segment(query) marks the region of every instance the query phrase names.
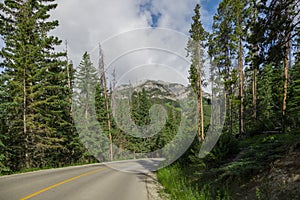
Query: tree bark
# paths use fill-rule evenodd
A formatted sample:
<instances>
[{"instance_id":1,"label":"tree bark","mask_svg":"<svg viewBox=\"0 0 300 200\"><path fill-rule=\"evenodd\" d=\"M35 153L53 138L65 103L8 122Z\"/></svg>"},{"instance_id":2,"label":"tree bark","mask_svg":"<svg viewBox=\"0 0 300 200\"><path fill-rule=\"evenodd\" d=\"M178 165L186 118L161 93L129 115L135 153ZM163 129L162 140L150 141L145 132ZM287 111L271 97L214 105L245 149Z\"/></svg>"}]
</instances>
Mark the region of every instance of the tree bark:
<instances>
[{"instance_id":1,"label":"tree bark","mask_svg":"<svg viewBox=\"0 0 300 200\"><path fill-rule=\"evenodd\" d=\"M198 98L199 108L200 120L198 126L198 139L204 141L204 121L203 104L203 98L202 81L202 72L201 74L202 65L200 56L201 54L200 45L199 43L197 48L198 54L198 76L199 94L199 100Z\"/></svg>"},{"instance_id":2,"label":"tree bark","mask_svg":"<svg viewBox=\"0 0 300 200\"><path fill-rule=\"evenodd\" d=\"M242 42L240 37L239 42L238 58L239 74L239 96L240 100L239 117L239 133L240 135L244 133L244 103L243 86L243 69L242 46Z\"/></svg>"},{"instance_id":3,"label":"tree bark","mask_svg":"<svg viewBox=\"0 0 300 200\"><path fill-rule=\"evenodd\" d=\"M66 40L65 44L66 48L66 58L67 64L66 68L67 72L67 86L69 90L69 92L72 92L72 80L71 73L72 67L71 69L72 63L69 63L68 52L68 43ZM73 111L72 102L72 97L71 94L68 98L68 100L70 104L70 113L72 116Z\"/></svg>"},{"instance_id":4,"label":"tree bark","mask_svg":"<svg viewBox=\"0 0 300 200\"><path fill-rule=\"evenodd\" d=\"M229 97L229 120L230 134L231 136L233 133L233 114L232 101L232 97Z\"/></svg>"},{"instance_id":5,"label":"tree bark","mask_svg":"<svg viewBox=\"0 0 300 200\"><path fill-rule=\"evenodd\" d=\"M290 44L289 39L290 35L289 33L286 37L285 49L284 66L284 84L282 108L282 132L285 132L285 128L286 114L287 94L288 84L288 74L289 62L290 48Z\"/></svg>"},{"instance_id":6,"label":"tree bark","mask_svg":"<svg viewBox=\"0 0 300 200\"><path fill-rule=\"evenodd\" d=\"M253 44L254 54L254 59L252 62L253 73L252 90L252 97L253 115L253 119L255 127L256 127L257 121L257 83L258 65L258 61L257 63L258 55L258 45L256 41L254 45ZM254 15L252 20L256 21L255 22L256 25L257 23L257 10L255 1L253 1Z\"/></svg>"},{"instance_id":7,"label":"tree bark","mask_svg":"<svg viewBox=\"0 0 300 200\"><path fill-rule=\"evenodd\" d=\"M23 78L23 131L25 138L25 150L24 148L25 154L25 166L27 169L30 168L30 164L29 149L29 135L27 129L27 99L26 82L26 70L24 67Z\"/></svg>"},{"instance_id":8,"label":"tree bark","mask_svg":"<svg viewBox=\"0 0 300 200\"><path fill-rule=\"evenodd\" d=\"M110 159L112 162L113 158L113 144L111 130L111 124L110 117L109 104L107 90L106 80L105 76L104 63L103 56L104 58L101 47L99 44L99 65L100 77L101 85L103 89L103 91L105 102L105 107L107 115L107 126L109 137L110 144L109 147L109 151Z\"/></svg>"},{"instance_id":9,"label":"tree bark","mask_svg":"<svg viewBox=\"0 0 300 200\"><path fill-rule=\"evenodd\" d=\"M201 131L200 133L198 129L198 131L199 137L201 134L201 140L204 141L204 118L203 103L203 98L202 83L201 77L200 75L199 82L199 103L200 119L200 127L198 128L199 130L201 126Z\"/></svg>"},{"instance_id":10,"label":"tree bark","mask_svg":"<svg viewBox=\"0 0 300 200\"><path fill-rule=\"evenodd\" d=\"M257 122L257 69L258 68L254 67L253 72L253 77L252 88L252 92L253 100L252 98L253 112L253 119L255 126Z\"/></svg>"}]
</instances>

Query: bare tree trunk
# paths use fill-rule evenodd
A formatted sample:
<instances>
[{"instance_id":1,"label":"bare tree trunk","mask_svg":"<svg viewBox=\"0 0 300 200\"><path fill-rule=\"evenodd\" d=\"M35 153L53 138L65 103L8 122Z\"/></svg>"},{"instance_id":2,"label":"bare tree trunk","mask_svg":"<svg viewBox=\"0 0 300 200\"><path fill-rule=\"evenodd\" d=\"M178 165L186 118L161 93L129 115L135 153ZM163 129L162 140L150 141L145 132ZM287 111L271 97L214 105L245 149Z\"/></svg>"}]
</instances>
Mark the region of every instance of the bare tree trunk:
<instances>
[{"instance_id":1,"label":"bare tree trunk","mask_svg":"<svg viewBox=\"0 0 300 200\"><path fill-rule=\"evenodd\" d=\"M66 68L67 72L67 86L70 92L72 91L71 75L71 72L72 68L71 70L72 63L69 63L68 52L68 43L69 42L65 41L66 55L67 64ZM72 97L70 96L68 100L70 104L70 114L74 113L73 112L72 103Z\"/></svg>"},{"instance_id":2,"label":"bare tree trunk","mask_svg":"<svg viewBox=\"0 0 300 200\"><path fill-rule=\"evenodd\" d=\"M227 93L226 92L228 91L225 91L224 94L224 109L227 114L228 105L227 100ZM221 109L219 109L220 111L219 112L221 113ZM226 113L226 117L227 119L227 115Z\"/></svg>"},{"instance_id":3,"label":"bare tree trunk","mask_svg":"<svg viewBox=\"0 0 300 200\"><path fill-rule=\"evenodd\" d=\"M289 64L290 46L290 41L289 43L288 39L290 36L290 34L289 33L286 37L285 49L284 66L284 88L283 95L282 112L282 131L285 132L285 128L286 114L286 108L287 98L288 80L288 72Z\"/></svg>"},{"instance_id":4,"label":"bare tree trunk","mask_svg":"<svg viewBox=\"0 0 300 200\"><path fill-rule=\"evenodd\" d=\"M104 95L106 100L105 101L106 106L107 118L107 125L109 136L110 143L109 147L110 153L110 159L112 162L113 158L113 148L112 139L111 128L110 115L108 102L107 97L108 99L107 94L107 92L105 92Z\"/></svg>"},{"instance_id":5,"label":"bare tree trunk","mask_svg":"<svg viewBox=\"0 0 300 200\"><path fill-rule=\"evenodd\" d=\"M204 141L204 118L203 103L203 98L202 83L201 76L200 74L199 83L199 104L200 118L201 122L200 120L201 126L201 140Z\"/></svg>"},{"instance_id":6,"label":"bare tree trunk","mask_svg":"<svg viewBox=\"0 0 300 200\"><path fill-rule=\"evenodd\" d=\"M242 42L240 37L239 44L238 58L239 74L239 96L240 100L239 117L239 134L243 134L244 132L244 103L243 86L243 62L242 53L243 55L242 48Z\"/></svg>"},{"instance_id":7,"label":"bare tree trunk","mask_svg":"<svg viewBox=\"0 0 300 200\"><path fill-rule=\"evenodd\" d=\"M232 121L233 117L232 118L233 114L232 103L232 99L230 96L229 101L229 123L230 131L230 135L232 135L233 131L233 119Z\"/></svg>"},{"instance_id":8,"label":"bare tree trunk","mask_svg":"<svg viewBox=\"0 0 300 200\"><path fill-rule=\"evenodd\" d=\"M200 48L200 44L198 44L198 76L199 94L199 100L198 98L199 108L200 120L198 126L198 139L204 141L204 121L203 104L203 98L202 81L202 74L201 69L202 71L202 65L200 56L201 56Z\"/></svg>"},{"instance_id":9,"label":"bare tree trunk","mask_svg":"<svg viewBox=\"0 0 300 200\"><path fill-rule=\"evenodd\" d=\"M256 62L252 63L253 71L252 91L252 98L253 114L253 118L254 124L256 127L257 121L257 83L258 65L257 59L258 57L258 45L256 42L253 46L254 51L255 61ZM251 20L255 20L255 23L257 23L257 10L256 6L255 1L251 2L255 4L253 4L254 12L254 19Z\"/></svg>"},{"instance_id":10,"label":"bare tree trunk","mask_svg":"<svg viewBox=\"0 0 300 200\"><path fill-rule=\"evenodd\" d=\"M99 68L101 87L102 85L104 95L105 103L105 107L107 115L107 126L109 137L110 144L109 147L109 151L110 159L112 162L113 158L113 144L111 130L111 122L110 117L109 104L107 90L106 80L105 76L104 61L104 57L100 44L99 45Z\"/></svg>"},{"instance_id":11,"label":"bare tree trunk","mask_svg":"<svg viewBox=\"0 0 300 200\"><path fill-rule=\"evenodd\" d=\"M210 73L211 77L210 76L211 85L211 91L212 89L211 98L211 105L212 111L211 113L215 112L214 111L214 107L216 106L212 104L214 104L215 97L214 96L214 90L213 92L214 88L214 65L212 61L212 58L210 57L211 70L210 71L211 75ZM212 117L211 118L211 123L214 127L215 125L215 121L214 117ZM212 114L210 115L212 116Z\"/></svg>"},{"instance_id":12,"label":"bare tree trunk","mask_svg":"<svg viewBox=\"0 0 300 200\"><path fill-rule=\"evenodd\" d=\"M68 88L71 89L71 72L70 65L68 57L68 43L69 42L65 41L66 54L67 64L67 80Z\"/></svg>"},{"instance_id":13,"label":"bare tree trunk","mask_svg":"<svg viewBox=\"0 0 300 200\"><path fill-rule=\"evenodd\" d=\"M257 122L257 70L256 66L253 70L253 77L252 88L252 92L253 100L252 98L253 112L253 119L255 126Z\"/></svg>"}]
</instances>

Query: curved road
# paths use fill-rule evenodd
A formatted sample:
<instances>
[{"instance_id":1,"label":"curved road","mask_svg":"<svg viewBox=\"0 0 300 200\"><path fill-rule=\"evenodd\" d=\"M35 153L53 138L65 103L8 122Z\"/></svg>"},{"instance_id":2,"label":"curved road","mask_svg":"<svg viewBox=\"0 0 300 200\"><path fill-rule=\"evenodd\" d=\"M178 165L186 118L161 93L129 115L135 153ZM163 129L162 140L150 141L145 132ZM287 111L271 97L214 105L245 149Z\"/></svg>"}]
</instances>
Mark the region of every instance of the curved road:
<instances>
[{"instance_id":1,"label":"curved road","mask_svg":"<svg viewBox=\"0 0 300 200\"><path fill-rule=\"evenodd\" d=\"M0 177L0 200L25 200L29 199L36 200L147 200L147 192L145 180L146 175L140 172L148 172L146 171L160 162L148 159L146 160L137 160L117 162L102 164L97 164L64 168L45 170L20 174L5 176Z\"/></svg>"}]
</instances>

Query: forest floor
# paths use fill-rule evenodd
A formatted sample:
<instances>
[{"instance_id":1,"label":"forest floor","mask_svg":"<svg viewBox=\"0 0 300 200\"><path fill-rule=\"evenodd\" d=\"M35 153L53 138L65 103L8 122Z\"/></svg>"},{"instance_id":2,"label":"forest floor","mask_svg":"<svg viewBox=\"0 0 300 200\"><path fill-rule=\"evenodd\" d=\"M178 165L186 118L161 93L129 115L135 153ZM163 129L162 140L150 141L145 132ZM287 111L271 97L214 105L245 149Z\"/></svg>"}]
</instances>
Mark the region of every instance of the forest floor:
<instances>
[{"instance_id":1,"label":"forest floor","mask_svg":"<svg viewBox=\"0 0 300 200\"><path fill-rule=\"evenodd\" d=\"M287 151L282 154L281 153L282 157L277 159L262 167L262 168L257 174L250 178L248 182L246 182L238 187L236 195L237 199L259 199L257 198L272 200L291 199L300 199L300 141L296 141L291 144L288 144L286 149Z\"/></svg>"}]
</instances>

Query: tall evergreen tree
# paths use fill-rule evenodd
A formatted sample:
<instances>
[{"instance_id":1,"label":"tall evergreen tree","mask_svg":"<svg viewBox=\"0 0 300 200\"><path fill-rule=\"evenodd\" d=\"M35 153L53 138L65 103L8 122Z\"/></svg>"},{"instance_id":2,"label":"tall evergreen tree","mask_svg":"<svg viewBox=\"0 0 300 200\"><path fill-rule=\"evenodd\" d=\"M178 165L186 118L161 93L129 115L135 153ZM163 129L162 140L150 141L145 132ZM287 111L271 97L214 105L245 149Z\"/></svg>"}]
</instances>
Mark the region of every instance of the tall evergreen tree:
<instances>
[{"instance_id":1,"label":"tall evergreen tree","mask_svg":"<svg viewBox=\"0 0 300 200\"><path fill-rule=\"evenodd\" d=\"M15 141L11 145L16 147L17 151L11 152L15 161L19 160L19 164L15 166L17 170L24 167L28 168L49 165L49 162L58 163L57 153L63 150L62 144L64 139L64 127L67 121L61 116L66 105L65 77L63 71L65 64L62 58L66 54L54 51L55 46L60 45L61 41L56 37L49 35L49 32L58 26L58 21L49 21L49 12L57 7L53 0L36 0L18 1L16 0L0 2L0 8L1 12L0 16L2 25L0 29L0 33L5 44L1 51L1 55L5 69L5 75L9 76L6 87L9 89L9 98L15 105L10 112L15 113L11 117L9 123L13 125L7 130L8 134L14 135Z\"/></svg>"},{"instance_id":2,"label":"tall evergreen tree","mask_svg":"<svg viewBox=\"0 0 300 200\"><path fill-rule=\"evenodd\" d=\"M300 119L299 115L300 111L300 63L300 54L298 51L295 56L296 57L295 62L291 69L291 85L289 91L289 96L290 100L287 105L288 111L289 120L292 129L299 129ZM300 46L300 33L297 37L297 47L299 50Z\"/></svg>"},{"instance_id":3,"label":"tall evergreen tree","mask_svg":"<svg viewBox=\"0 0 300 200\"><path fill-rule=\"evenodd\" d=\"M232 14L234 30L235 41L237 49L234 51L237 51L237 59L239 75L239 106L239 134L243 134L244 132L244 74L244 67L243 41L245 38L245 32L243 28L245 24L245 5L244 1L240 0L233 0L232 5Z\"/></svg>"},{"instance_id":4,"label":"tall evergreen tree","mask_svg":"<svg viewBox=\"0 0 300 200\"><path fill-rule=\"evenodd\" d=\"M283 133L285 130L288 95L289 69L291 63L291 47L295 37L298 33L300 25L299 20L300 15L299 10L299 1L289 0L279 0L281 1L274 0L270 1L262 0L260 6L261 18L259 19L258 28L264 31L265 36L263 45L264 49L265 62L268 63L273 62L277 68L283 70L283 80L281 96L282 101L281 106L281 126Z\"/></svg>"},{"instance_id":5,"label":"tall evergreen tree","mask_svg":"<svg viewBox=\"0 0 300 200\"><path fill-rule=\"evenodd\" d=\"M257 98L258 94L257 90L257 81L258 77L259 67L262 62L262 60L260 56L259 57L262 42L264 41L264 37L263 30L258 27L258 23L260 8L260 0L252 0L248 2L248 8L246 13L248 14L247 25L246 27L249 28L249 32L247 34L248 49L248 53L247 60L251 67L252 73L252 81L251 79L252 85L252 106L253 114L254 128L256 127L257 121Z\"/></svg>"},{"instance_id":6,"label":"tall evergreen tree","mask_svg":"<svg viewBox=\"0 0 300 200\"><path fill-rule=\"evenodd\" d=\"M113 145L111 129L112 122L111 118L110 103L110 98L107 86L107 82L106 77L104 62L104 55L100 44L99 47L99 62L98 60L99 79L98 98L99 101L102 101L103 105L100 105L100 108L97 110L103 113L104 115L106 125L105 129L108 133L109 139L110 141L109 150L110 159L112 162L113 158ZM98 120L102 121L101 119Z\"/></svg>"},{"instance_id":7,"label":"tall evergreen tree","mask_svg":"<svg viewBox=\"0 0 300 200\"><path fill-rule=\"evenodd\" d=\"M10 147L6 145L6 141L10 139L10 135L7 134L7 130L9 126L7 122L7 118L9 117L9 109L12 105L9 101L7 88L5 83L7 79L0 71L0 175L9 172L9 168L8 163L9 159L8 152Z\"/></svg>"},{"instance_id":8,"label":"tall evergreen tree","mask_svg":"<svg viewBox=\"0 0 300 200\"><path fill-rule=\"evenodd\" d=\"M201 22L200 10L200 6L201 5L197 4L194 10L195 14L192 18L193 22L189 31L190 35L190 39L187 47L188 54L191 58L192 62L189 72L189 78L191 85L195 92L198 96L198 102L200 118L198 126L198 139L204 141L204 122L203 99L203 88L204 74L203 76L204 71L203 67L204 63L204 50L208 37L208 33L204 29Z\"/></svg>"},{"instance_id":9,"label":"tall evergreen tree","mask_svg":"<svg viewBox=\"0 0 300 200\"><path fill-rule=\"evenodd\" d=\"M100 152L103 148L99 147L101 140L97 137L95 133L95 129L98 125L98 121L94 118L97 114L94 107L96 104L97 97L96 97L95 93L99 80L98 76L97 71L90 59L90 55L86 52L85 52L75 74L76 77L75 86L74 85L75 90L73 96L73 106L74 118L76 125L76 127L79 133L78 140L82 141L82 142L87 149L83 148L80 150L85 153L85 159L89 162L93 161L94 159L92 155L97 156L96 155L104 152Z\"/></svg>"},{"instance_id":10,"label":"tall evergreen tree","mask_svg":"<svg viewBox=\"0 0 300 200\"><path fill-rule=\"evenodd\" d=\"M210 49L214 49L213 52L213 62L216 68L217 72L222 78L224 84L225 90L225 109L228 114L228 118L227 122L229 125L229 132L232 133L233 131L233 122L234 124L233 115L234 87L237 82L237 74L233 64L235 58L237 45L236 42L236 38L234 34L233 20L232 15L232 5L230 0L225 0L220 3L216 14L214 17L212 39L214 41L211 45Z\"/></svg>"}]
</instances>

